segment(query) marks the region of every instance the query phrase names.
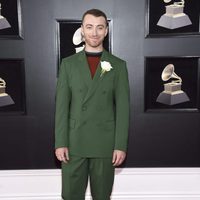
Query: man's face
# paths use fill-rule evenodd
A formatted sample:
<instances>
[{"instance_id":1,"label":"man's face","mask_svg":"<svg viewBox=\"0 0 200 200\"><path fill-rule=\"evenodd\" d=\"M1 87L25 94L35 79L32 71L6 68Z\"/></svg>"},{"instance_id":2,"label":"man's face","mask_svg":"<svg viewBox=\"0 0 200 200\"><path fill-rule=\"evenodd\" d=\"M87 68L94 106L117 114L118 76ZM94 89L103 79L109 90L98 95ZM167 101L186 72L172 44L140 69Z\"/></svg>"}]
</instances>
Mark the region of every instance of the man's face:
<instances>
[{"instance_id":1,"label":"man's face","mask_svg":"<svg viewBox=\"0 0 200 200\"><path fill-rule=\"evenodd\" d=\"M82 32L86 45L86 50L91 50L98 49L103 47L103 41L106 36L108 31L105 18L101 16L100 17L96 17L92 15L88 14L84 17L84 18L82 26Z\"/></svg>"}]
</instances>

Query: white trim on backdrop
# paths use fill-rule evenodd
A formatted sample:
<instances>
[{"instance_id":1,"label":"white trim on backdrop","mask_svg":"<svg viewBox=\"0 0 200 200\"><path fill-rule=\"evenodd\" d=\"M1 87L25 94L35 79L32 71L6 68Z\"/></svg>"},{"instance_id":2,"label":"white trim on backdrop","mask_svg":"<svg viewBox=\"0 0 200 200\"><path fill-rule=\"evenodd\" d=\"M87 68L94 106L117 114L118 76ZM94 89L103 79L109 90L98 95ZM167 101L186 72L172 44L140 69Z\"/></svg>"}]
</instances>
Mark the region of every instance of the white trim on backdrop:
<instances>
[{"instance_id":1,"label":"white trim on backdrop","mask_svg":"<svg viewBox=\"0 0 200 200\"><path fill-rule=\"evenodd\" d=\"M126 168L122 169L120 168L116 170L115 182L113 190L112 200L200 200L200 168ZM61 200L60 194L61 188L61 171L57 168L52 170L16 170L0 171L0 199L3 200ZM90 200L90 192L88 187L86 195L86 200Z\"/></svg>"}]
</instances>

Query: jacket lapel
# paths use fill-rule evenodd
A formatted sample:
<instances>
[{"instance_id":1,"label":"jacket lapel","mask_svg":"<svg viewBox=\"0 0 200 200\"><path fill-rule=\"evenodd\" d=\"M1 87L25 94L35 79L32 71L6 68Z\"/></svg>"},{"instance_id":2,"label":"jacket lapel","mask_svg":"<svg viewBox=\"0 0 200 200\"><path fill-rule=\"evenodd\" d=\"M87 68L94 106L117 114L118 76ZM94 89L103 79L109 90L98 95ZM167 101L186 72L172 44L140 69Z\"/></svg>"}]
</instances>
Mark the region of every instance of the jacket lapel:
<instances>
[{"instance_id":1,"label":"jacket lapel","mask_svg":"<svg viewBox=\"0 0 200 200\"><path fill-rule=\"evenodd\" d=\"M102 75L104 76L100 76L101 74L101 61L108 61L108 54L104 49L98 66L94 76L90 83L91 83L87 93L84 99L83 98L83 103L85 103L93 94L97 89L106 74ZM90 71L88 65L87 67L89 71L88 75L89 74L90 76ZM87 60L86 61L87 63ZM91 79L91 76L90 77Z\"/></svg>"},{"instance_id":2,"label":"jacket lapel","mask_svg":"<svg viewBox=\"0 0 200 200\"><path fill-rule=\"evenodd\" d=\"M91 75L87 60L85 53L85 51L81 51L78 59L79 59L80 64L80 68L81 76L83 77L84 81L86 84L87 88L91 88L90 87L92 84L92 80L93 82Z\"/></svg>"}]
</instances>

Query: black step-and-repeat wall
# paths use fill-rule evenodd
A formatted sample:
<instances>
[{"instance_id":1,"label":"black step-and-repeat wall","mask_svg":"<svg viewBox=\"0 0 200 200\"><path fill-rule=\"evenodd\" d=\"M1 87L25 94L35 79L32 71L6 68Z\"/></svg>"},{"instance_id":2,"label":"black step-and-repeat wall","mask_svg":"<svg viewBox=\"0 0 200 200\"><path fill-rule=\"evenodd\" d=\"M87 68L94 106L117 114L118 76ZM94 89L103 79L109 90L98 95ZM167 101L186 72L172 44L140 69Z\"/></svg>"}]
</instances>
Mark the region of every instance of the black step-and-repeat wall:
<instances>
[{"instance_id":1,"label":"black step-and-repeat wall","mask_svg":"<svg viewBox=\"0 0 200 200\"><path fill-rule=\"evenodd\" d=\"M51 169L60 167L54 156L54 129L55 91L59 64L62 58L76 52L82 48L84 43L74 44L72 40L74 32L79 28L82 15L87 9L96 8L104 10L109 19L109 33L104 43L104 47L116 55L127 61L131 94L131 110L128 152L126 161L122 167L200 167L200 114L199 73L200 41L199 24L200 4L199 0L181 1L173 1L166 3L161 0L143 0L139 1L133 0L90 1L32 0L0 0L1 6L0 31L0 153L0 170L11 169Z\"/></svg>"}]
</instances>

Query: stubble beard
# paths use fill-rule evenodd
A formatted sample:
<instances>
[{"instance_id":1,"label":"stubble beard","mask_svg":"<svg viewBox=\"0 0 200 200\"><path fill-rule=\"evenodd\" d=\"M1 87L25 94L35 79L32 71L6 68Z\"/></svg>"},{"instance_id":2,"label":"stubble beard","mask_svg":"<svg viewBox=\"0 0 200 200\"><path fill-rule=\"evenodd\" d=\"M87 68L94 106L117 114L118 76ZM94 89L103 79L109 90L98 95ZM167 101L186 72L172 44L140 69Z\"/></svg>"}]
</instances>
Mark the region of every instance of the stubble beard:
<instances>
[{"instance_id":1,"label":"stubble beard","mask_svg":"<svg viewBox=\"0 0 200 200\"><path fill-rule=\"evenodd\" d=\"M91 48L98 48L103 46L103 40L95 42L93 41L86 41L88 40L85 41L86 45L87 46Z\"/></svg>"}]
</instances>

